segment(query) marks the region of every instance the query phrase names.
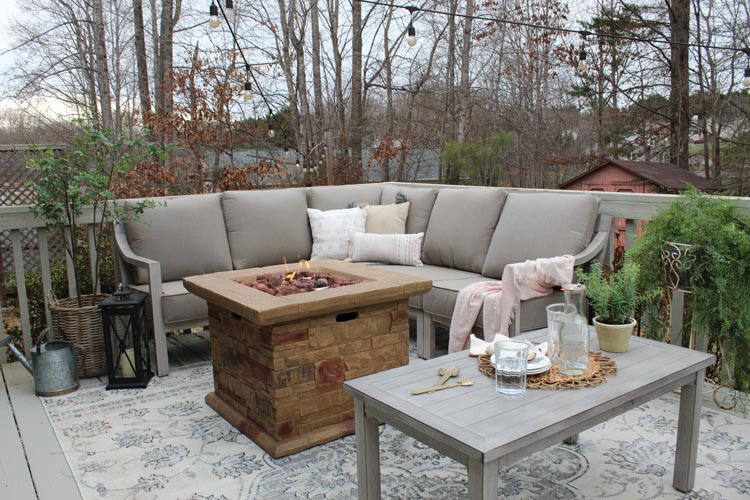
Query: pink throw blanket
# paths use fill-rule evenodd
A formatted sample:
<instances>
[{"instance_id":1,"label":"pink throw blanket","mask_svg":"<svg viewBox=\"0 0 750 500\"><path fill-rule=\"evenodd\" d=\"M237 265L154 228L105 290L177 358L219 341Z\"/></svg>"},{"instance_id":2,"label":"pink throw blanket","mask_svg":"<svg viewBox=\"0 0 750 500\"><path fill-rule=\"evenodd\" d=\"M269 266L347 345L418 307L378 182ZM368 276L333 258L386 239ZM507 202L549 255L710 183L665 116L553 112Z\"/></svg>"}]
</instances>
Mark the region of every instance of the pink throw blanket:
<instances>
[{"instance_id":1,"label":"pink throw blanket","mask_svg":"<svg viewBox=\"0 0 750 500\"><path fill-rule=\"evenodd\" d=\"M551 294L553 286L558 286L572 282L575 259L570 255L537 259L507 265L503 272L502 281L481 281L468 286L459 291L450 326L449 349L450 354L466 348L467 341L480 310L483 305L483 327L485 340L491 342L497 332L507 336L507 330L514 316L516 303L521 300L526 300Z\"/></svg>"}]
</instances>

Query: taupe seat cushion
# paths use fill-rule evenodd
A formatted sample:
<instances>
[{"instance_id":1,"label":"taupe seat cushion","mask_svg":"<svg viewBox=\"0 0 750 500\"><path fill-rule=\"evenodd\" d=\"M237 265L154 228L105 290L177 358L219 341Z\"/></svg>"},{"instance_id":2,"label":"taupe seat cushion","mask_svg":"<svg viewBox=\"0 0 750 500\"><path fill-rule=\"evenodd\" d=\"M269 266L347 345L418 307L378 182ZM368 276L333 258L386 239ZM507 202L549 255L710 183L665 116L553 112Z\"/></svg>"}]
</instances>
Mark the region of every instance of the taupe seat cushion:
<instances>
[{"instance_id":1,"label":"taupe seat cushion","mask_svg":"<svg viewBox=\"0 0 750 500\"><path fill-rule=\"evenodd\" d=\"M455 268L473 272L481 273L490 242L506 197L506 192L498 188L444 188L439 191L430 218L425 237L422 259L425 264Z\"/></svg>"},{"instance_id":2,"label":"taupe seat cushion","mask_svg":"<svg viewBox=\"0 0 750 500\"><path fill-rule=\"evenodd\" d=\"M384 205L391 204L396 202L396 194L400 192L404 194L410 203L409 211L406 223L406 233L417 233L426 231L435 200L437 196L437 189L425 187L421 188L417 187L408 187L393 185L384 185L380 203Z\"/></svg>"},{"instance_id":3,"label":"taupe seat cushion","mask_svg":"<svg viewBox=\"0 0 750 500\"><path fill-rule=\"evenodd\" d=\"M423 310L432 315L435 320L449 324L452 316L458 294L462 288L479 281L497 281L480 275L475 277L459 279L434 281L432 290L424 295L422 306ZM565 302L562 292L557 291L547 296L522 301L520 314L516 312L516 317L520 317L520 330L525 331L546 327L546 305L553 303ZM480 309L475 325L483 328L483 310Z\"/></svg>"},{"instance_id":4,"label":"taupe seat cushion","mask_svg":"<svg viewBox=\"0 0 750 500\"><path fill-rule=\"evenodd\" d=\"M567 254L574 255L582 251L591 240L595 226L599 202L595 196L586 194L547 193L512 193L508 194L481 271L486 277L501 278L505 265L543 257L548 258Z\"/></svg>"},{"instance_id":5,"label":"taupe seat cushion","mask_svg":"<svg viewBox=\"0 0 750 500\"><path fill-rule=\"evenodd\" d=\"M398 265L376 264L371 265L387 270L410 275L425 279L430 279L434 283L441 280L457 280L475 278L480 275L466 271L436 266L426 265L418 267ZM431 291L423 295L412 296L409 300L409 306L414 308L423 309L423 298L432 293Z\"/></svg>"},{"instance_id":6,"label":"taupe seat cushion","mask_svg":"<svg viewBox=\"0 0 750 500\"><path fill-rule=\"evenodd\" d=\"M208 313L207 302L191 293L184 288L182 281L174 281L162 283L162 298L161 298L163 318L165 324L171 324L188 321L197 321L207 318ZM131 287L147 293L149 292L147 285L139 285Z\"/></svg>"},{"instance_id":7,"label":"taupe seat cushion","mask_svg":"<svg viewBox=\"0 0 750 500\"><path fill-rule=\"evenodd\" d=\"M158 206L148 209L138 218L126 222L126 233L133 252L140 256L159 261L161 265L162 282L175 281L187 276L231 270L232 264L221 205L220 194L184 196L166 200L166 206ZM147 284L147 271L137 267L135 279L137 284ZM133 208L133 202L126 202L126 208Z\"/></svg>"},{"instance_id":8,"label":"taupe seat cushion","mask_svg":"<svg viewBox=\"0 0 750 500\"><path fill-rule=\"evenodd\" d=\"M372 205L380 204L382 193L382 185L378 184L361 184L357 185L325 186L319 186L313 187L308 190L308 207L324 211L338 209L350 208L355 205L366 203Z\"/></svg>"},{"instance_id":9,"label":"taupe seat cushion","mask_svg":"<svg viewBox=\"0 0 750 500\"><path fill-rule=\"evenodd\" d=\"M244 269L252 267L279 264L284 257L291 263L303 259L309 259L312 247L312 239L308 222L306 194L304 189L282 189L276 190L230 191L222 193L222 204L230 252L234 269Z\"/></svg>"}]
</instances>

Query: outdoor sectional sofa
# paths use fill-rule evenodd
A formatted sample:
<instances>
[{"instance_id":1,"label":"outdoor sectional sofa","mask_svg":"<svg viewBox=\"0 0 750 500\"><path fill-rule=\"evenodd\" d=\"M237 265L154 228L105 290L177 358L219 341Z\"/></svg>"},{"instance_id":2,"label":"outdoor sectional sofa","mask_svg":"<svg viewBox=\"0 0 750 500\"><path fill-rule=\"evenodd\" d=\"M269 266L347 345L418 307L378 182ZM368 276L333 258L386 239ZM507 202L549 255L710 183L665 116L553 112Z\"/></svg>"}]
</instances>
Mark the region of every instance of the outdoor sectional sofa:
<instances>
[{"instance_id":1,"label":"outdoor sectional sofa","mask_svg":"<svg viewBox=\"0 0 750 500\"><path fill-rule=\"evenodd\" d=\"M149 313L153 322L158 375L169 374L165 333L208 324L207 304L184 288L182 279L187 276L278 264L285 258L290 262L310 258L313 241L307 209L329 210L346 208L358 204L387 205L405 197L410 202L405 233L425 233L421 254L422 267L371 263L432 280L431 292L410 298L409 306L417 321L417 347L419 356L429 358L435 355L434 323L449 324L459 289L477 281L500 279L507 264L533 259L568 254L575 256L577 265L603 259L611 230L612 218L599 212L599 199L586 193L516 191L499 188L379 183L368 184L228 192L166 198L166 205L149 209L141 216L116 225L115 239L118 280L150 294ZM562 300L560 292L520 303L512 333L546 326L545 305ZM481 313L476 325L481 329Z\"/></svg>"}]
</instances>

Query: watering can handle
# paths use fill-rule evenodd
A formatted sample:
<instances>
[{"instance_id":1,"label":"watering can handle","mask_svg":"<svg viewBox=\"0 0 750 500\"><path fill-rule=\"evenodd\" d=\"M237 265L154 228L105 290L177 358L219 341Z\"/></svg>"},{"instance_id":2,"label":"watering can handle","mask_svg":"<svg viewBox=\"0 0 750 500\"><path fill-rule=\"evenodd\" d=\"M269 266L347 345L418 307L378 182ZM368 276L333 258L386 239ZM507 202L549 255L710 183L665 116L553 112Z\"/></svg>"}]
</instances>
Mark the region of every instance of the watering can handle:
<instances>
[{"instance_id":1,"label":"watering can handle","mask_svg":"<svg viewBox=\"0 0 750 500\"><path fill-rule=\"evenodd\" d=\"M41 345L43 337L48 336L49 332L49 327L45 327L40 333L37 338L36 343L37 352L40 356L42 352L41 349Z\"/></svg>"}]
</instances>

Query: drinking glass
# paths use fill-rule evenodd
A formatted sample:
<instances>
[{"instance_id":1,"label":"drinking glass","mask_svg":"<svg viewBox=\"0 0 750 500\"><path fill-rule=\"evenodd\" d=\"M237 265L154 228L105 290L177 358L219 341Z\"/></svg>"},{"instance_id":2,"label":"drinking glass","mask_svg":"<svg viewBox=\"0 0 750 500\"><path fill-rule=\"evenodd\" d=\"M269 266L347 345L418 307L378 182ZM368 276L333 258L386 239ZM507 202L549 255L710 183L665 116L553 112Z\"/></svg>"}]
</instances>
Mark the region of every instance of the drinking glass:
<instances>
[{"instance_id":1,"label":"drinking glass","mask_svg":"<svg viewBox=\"0 0 750 500\"><path fill-rule=\"evenodd\" d=\"M560 322L564 314L573 312L571 306L568 306L564 303L554 303L556 304L551 304L546 307L547 317L547 329L548 335L547 339L548 345L548 349L547 356L552 363L556 363L559 351L559 344L560 340L559 336L560 326Z\"/></svg>"},{"instance_id":2,"label":"drinking glass","mask_svg":"<svg viewBox=\"0 0 750 500\"><path fill-rule=\"evenodd\" d=\"M529 344L525 342L509 340L502 340L494 343L496 363L495 367L496 379L496 391L501 394L512 397L524 395L525 391L527 370L527 360L529 352Z\"/></svg>"}]
</instances>

